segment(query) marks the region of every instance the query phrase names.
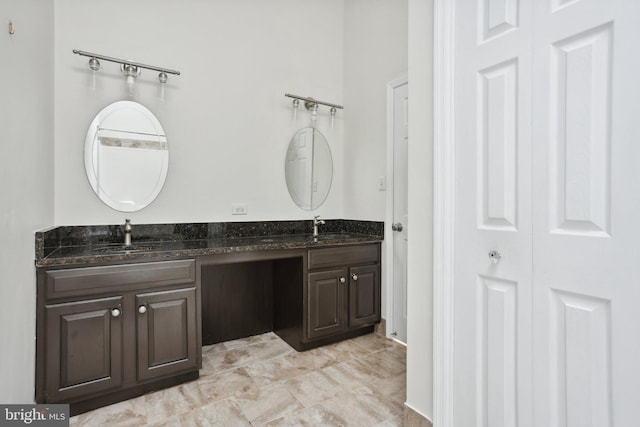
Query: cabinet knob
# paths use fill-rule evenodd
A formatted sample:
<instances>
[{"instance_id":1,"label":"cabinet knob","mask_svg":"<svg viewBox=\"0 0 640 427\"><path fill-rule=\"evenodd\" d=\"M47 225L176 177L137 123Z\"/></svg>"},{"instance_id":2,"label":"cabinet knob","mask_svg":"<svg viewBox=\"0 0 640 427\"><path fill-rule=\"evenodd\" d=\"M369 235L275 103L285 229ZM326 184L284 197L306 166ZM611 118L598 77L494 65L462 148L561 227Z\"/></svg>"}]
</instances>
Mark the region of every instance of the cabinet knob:
<instances>
[{"instance_id":1,"label":"cabinet knob","mask_svg":"<svg viewBox=\"0 0 640 427\"><path fill-rule=\"evenodd\" d=\"M121 312L122 311L118 308L113 308L111 311L111 313L112 317L116 318L120 316Z\"/></svg>"},{"instance_id":2,"label":"cabinet knob","mask_svg":"<svg viewBox=\"0 0 640 427\"><path fill-rule=\"evenodd\" d=\"M138 311L141 315L142 314L146 313L147 309L145 305L140 305L142 306L139 306Z\"/></svg>"},{"instance_id":3,"label":"cabinet knob","mask_svg":"<svg viewBox=\"0 0 640 427\"><path fill-rule=\"evenodd\" d=\"M353 273L355 274L352 274L352 279L355 281L359 280L358 279L358 278L357 274Z\"/></svg>"},{"instance_id":4,"label":"cabinet knob","mask_svg":"<svg viewBox=\"0 0 640 427\"><path fill-rule=\"evenodd\" d=\"M346 282L346 278L344 277L340 277L339 281L341 282L339 283L344 283Z\"/></svg>"}]
</instances>

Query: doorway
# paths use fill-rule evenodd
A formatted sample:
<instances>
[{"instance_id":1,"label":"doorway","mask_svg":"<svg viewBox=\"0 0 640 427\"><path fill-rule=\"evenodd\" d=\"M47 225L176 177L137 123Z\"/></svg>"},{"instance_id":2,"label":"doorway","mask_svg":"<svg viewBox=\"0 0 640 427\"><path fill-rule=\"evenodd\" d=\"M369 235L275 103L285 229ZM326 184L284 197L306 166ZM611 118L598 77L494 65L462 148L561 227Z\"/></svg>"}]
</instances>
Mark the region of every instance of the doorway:
<instances>
[{"instance_id":1,"label":"doorway","mask_svg":"<svg viewBox=\"0 0 640 427\"><path fill-rule=\"evenodd\" d=\"M387 84L387 100L388 110L387 129L388 163L389 191L387 197L387 266L387 322L387 336L406 345L407 341L407 254L408 232L408 153L408 79L404 77L395 80Z\"/></svg>"}]
</instances>

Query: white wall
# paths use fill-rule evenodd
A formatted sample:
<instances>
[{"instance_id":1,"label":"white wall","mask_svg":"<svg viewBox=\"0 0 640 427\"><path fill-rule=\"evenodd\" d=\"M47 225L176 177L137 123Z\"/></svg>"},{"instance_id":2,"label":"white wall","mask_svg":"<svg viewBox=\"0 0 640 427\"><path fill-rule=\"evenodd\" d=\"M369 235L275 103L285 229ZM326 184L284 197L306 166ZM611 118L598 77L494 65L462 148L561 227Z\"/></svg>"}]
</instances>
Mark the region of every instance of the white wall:
<instances>
[{"instance_id":1,"label":"white wall","mask_svg":"<svg viewBox=\"0 0 640 427\"><path fill-rule=\"evenodd\" d=\"M407 56L407 21L408 17L407 0L346 0L344 10L344 100L345 104L344 119L345 162L344 215L348 218L384 221L386 212L386 193L378 189L378 176L386 176L386 122L387 118L386 83L406 74L408 65Z\"/></svg>"},{"instance_id":2,"label":"white wall","mask_svg":"<svg viewBox=\"0 0 640 427\"><path fill-rule=\"evenodd\" d=\"M0 117L3 144L10 145L10 155L0 156L0 225L4 243L0 247L0 298L5 308L0 311L0 324L12 326L1 330L0 342L7 343L0 352L0 403L33 401L35 345L35 310L34 231L52 225L110 224L123 222L125 214L111 210L93 194L84 171L83 153L86 130L94 115L107 104L121 99L132 99L148 106L161 120L170 139L170 168L166 186L155 203L138 213L125 215L138 223L239 220L306 219L317 213L325 217L384 220L386 193L377 191L376 178L385 174L385 83L406 71L406 36L406 1L313 0L191 0L180 2L150 0L101 2L81 0L0 0L0 23L12 18L17 26L15 36L0 30L2 99ZM291 119L290 100L282 96L287 92L345 104L349 113L348 142L343 146L343 115L339 111L335 129L329 127L328 110L323 108L317 126L330 141L334 162L333 188L325 205L312 213L300 210L289 198L284 180L284 160L288 142L297 129L309 124L308 114L301 112L296 123ZM159 99L156 75L145 70L135 85L136 96L128 98L118 66L104 61L93 85L86 58L71 54L74 48L179 69L184 75L169 78L164 101ZM249 216L230 216L233 202L248 202Z\"/></svg>"},{"instance_id":3,"label":"white wall","mask_svg":"<svg viewBox=\"0 0 640 427\"><path fill-rule=\"evenodd\" d=\"M433 241L433 103L432 71L433 67L433 0L409 0L409 188L409 216L411 220L411 236L408 243L408 334L407 367L407 405L431 420L433 412L433 371L433 311L432 307Z\"/></svg>"},{"instance_id":4,"label":"white wall","mask_svg":"<svg viewBox=\"0 0 640 427\"><path fill-rule=\"evenodd\" d=\"M344 151L344 217L351 219L385 221L387 192L378 190L378 177L387 175L387 106L386 91L388 82L407 73L407 21L408 17L407 0L346 0L344 7ZM383 273L382 278L382 317L387 319L387 284ZM383 271L386 265L386 242L383 242Z\"/></svg>"},{"instance_id":5,"label":"white wall","mask_svg":"<svg viewBox=\"0 0 640 427\"><path fill-rule=\"evenodd\" d=\"M334 180L328 199L322 207L312 213L299 209L289 197L284 176L284 159L289 140L298 128L309 125L310 119L306 111L300 113L297 122L292 121L291 100L284 97L285 91L337 103L343 103L343 0L208 0L169 1L165 0L113 0L107 1L55 0L55 112L56 169L55 184L55 219L57 225L106 224L121 223L126 216L139 223L276 220L281 219L308 219L317 214L327 218L343 218L343 171L342 116L339 111L335 129L330 128L328 108L321 108L317 126L329 140L334 162ZM84 138L93 116L106 105L120 99L131 99L146 105L161 120L169 139L170 163L166 184L156 201L140 212L125 215L106 206L93 194L86 177L83 158ZM93 89L86 58L72 54L73 48L181 70L182 76L169 76L164 102L158 96L157 73L143 70L135 85L136 95L129 98L118 65L104 62ZM248 216L231 216L231 205L235 202L247 202Z\"/></svg>"},{"instance_id":6,"label":"white wall","mask_svg":"<svg viewBox=\"0 0 640 427\"><path fill-rule=\"evenodd\" d=\"M0 248L0 326L0 344L0 403L30 403L34 401L35 354L35 315L36 296L34 258L34 231L53 223L53 39L53 3L39 0L0 0L0 55L2 62L0 69L0 128L3 153L0 158L0 234L2 241ZM6 24L11 19L15 24L15 35L8 35Z\"/></svg>"}]
</instances>

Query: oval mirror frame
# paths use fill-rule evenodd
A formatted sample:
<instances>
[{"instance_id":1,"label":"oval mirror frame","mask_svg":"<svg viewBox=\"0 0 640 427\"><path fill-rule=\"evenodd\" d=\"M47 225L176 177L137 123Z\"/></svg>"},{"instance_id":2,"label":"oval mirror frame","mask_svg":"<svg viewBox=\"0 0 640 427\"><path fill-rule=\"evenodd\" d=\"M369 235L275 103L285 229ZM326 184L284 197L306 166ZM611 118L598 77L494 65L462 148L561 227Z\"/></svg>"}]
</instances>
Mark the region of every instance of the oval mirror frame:
<instances>
[{"instance_id":1,"label":"oval mirror frame","mask_svg":"<svg viewBox=\"0 0 640 427\"><path fill-rule=\"evenodd\" d=\"M312 127L307 127L299 130L292 138L289 144L285 161L285 177L289 193L292 199L301 209L309 211L316 209L322 205L328 196L331 187L333 175L333 165L331 151L326 139L320 131Z\"/></svg>"},{"instance_id":2,"label":"oval mirror frame","mask_svg":"<svg viewBox=\"0 0 640 427\"><path fill-rule=\"evenodd\" d=\"M126 212L140 211L154 201L164 186L168 170L169 156L167 139L161 124L153 113L141 104L131 101L118 101L107 106L98 113L90 124L85 141L85 168L90 185L97 196L106 204L117 211Z\"/></svg>"}]
</instances>

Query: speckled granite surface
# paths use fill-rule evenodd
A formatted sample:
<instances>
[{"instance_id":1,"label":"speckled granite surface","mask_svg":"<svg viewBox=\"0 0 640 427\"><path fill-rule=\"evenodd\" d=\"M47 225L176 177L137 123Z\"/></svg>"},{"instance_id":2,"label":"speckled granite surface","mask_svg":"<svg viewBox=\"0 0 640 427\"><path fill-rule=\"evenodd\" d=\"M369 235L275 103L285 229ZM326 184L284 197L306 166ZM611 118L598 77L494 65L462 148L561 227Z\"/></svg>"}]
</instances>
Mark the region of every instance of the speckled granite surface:
<instances>
[{"instance_id":1,"label":"speckled granite surface","mask_svg":"<svg viewBox=\"0 0 640 427\"><path fill-rule=\"evenodd\" d=\"M384 229L383 222L349 220L325 220L326 224L320 226L320 236L315 240L311 234L313 221L285 221L163 224L133 224L133 247L125 250L121 245L123 241L123 225L81 226L64 226L36 232L36 267L46 267L68 265L84 265L127 261L169 259L262 250L292 249L383 241Z\"/></svg>"}]
</instances>

